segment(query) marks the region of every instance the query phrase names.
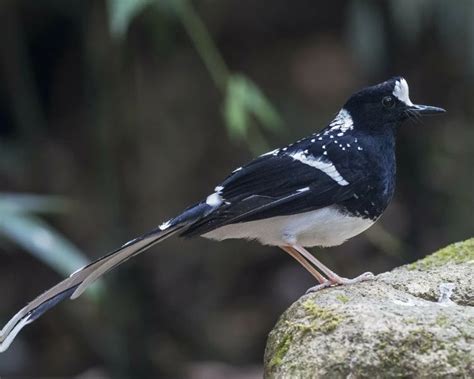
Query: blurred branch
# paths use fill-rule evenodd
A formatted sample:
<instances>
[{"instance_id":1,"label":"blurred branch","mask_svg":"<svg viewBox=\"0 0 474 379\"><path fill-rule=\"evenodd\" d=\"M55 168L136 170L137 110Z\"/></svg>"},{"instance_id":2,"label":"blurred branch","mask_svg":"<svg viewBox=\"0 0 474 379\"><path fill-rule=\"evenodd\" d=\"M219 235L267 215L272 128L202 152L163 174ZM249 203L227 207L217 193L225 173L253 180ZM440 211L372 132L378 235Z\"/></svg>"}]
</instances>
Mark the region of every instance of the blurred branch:
<instances>
[{"instance_id":1,"label":"blurred branch","mask_svg":"<svg viewBox=\"0 0 474 379\"><path fill-rule=\"evenodd\" d=\"M202 21L199 17L194 8L188 0L173 0L176 12L182 23L189 37L192 41L197 51L204 63L216 85L222 92L226 92L229 79L231 75L229 70L223 58L218 50L207 29Z\"/></svg>"}]
</instances>

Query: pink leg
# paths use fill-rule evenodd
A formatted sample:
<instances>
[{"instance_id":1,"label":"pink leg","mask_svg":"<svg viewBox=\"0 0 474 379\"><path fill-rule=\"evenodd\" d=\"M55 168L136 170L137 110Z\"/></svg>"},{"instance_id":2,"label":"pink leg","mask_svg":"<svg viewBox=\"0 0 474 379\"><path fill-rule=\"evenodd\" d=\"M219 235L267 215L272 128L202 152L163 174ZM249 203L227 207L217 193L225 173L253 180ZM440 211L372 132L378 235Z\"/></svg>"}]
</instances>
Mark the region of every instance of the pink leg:
<instances>
[{"instance_id":1,"label":"pink leg","mask_svg":"<svg viewBox=\"0 0 474 379\"><path fill-rule=\"evenodd\" d=\"M330 285L339 285L352 284L364 281L374 279L374 274L367 272L355 278L351 279L341 277L324 265L309 252L301 246L293 245L292 247L315 266L329 278ZM321 285L310 288L307 292L312 292L328 286L326 283L322 283Z\"/></svg>"},{"instance_id":2,"label":"pink leg","mask_svg":"<svg viewBox=\"0 0 474 379\"><path fill-rule=\"evenodd\" d=\"M304 258L294 247L290 246L280 246L280 248L289 254L296 260L311 274L317 279L321 286L327 283L330 285L330 282L313 267L307 262Z\"/></svg>"}]
</instances>

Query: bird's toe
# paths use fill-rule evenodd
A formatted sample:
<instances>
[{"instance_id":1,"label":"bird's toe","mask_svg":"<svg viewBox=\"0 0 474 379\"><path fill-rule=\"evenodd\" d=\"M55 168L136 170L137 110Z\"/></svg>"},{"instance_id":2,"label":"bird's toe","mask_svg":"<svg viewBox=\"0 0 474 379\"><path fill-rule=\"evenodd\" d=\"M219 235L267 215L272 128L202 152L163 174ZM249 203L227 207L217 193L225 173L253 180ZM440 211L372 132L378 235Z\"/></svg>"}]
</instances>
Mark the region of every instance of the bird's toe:
<instances>
[{"instance_id":1,"label":"bird's toe","mask_svg":"<svg viewBox=\"0 0 474 379\"><path fill-rule=\"evenodd\" d=\"M321 284L319 284L309 288L306 292L305 294L313 293L321 290L328 287L332 286L334 283L328 280L327 281Z\"/></svg>"}]
</instances>

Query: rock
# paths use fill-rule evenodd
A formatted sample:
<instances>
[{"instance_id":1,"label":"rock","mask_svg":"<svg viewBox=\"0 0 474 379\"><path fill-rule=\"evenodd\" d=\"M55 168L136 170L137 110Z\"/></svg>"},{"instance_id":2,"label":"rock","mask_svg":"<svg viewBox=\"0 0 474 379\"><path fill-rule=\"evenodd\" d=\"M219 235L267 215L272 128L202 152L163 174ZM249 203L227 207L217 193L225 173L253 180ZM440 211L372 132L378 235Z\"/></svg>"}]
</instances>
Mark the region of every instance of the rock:
<instances>
[{"instance_id":1,"label":"rock","mask_svg":"<svg viewBox=\"0 0 474 379\"><path fill-rule=\"evenodd\" d=\"M474 238L469 240L451 245L419 261L377 276L376 280L347 286L330 288L303 296L284 313L269 336L265 353L265 378L377 378L398 377L434 378L445 377L474 378Z\"/></svg>"}]
</instances>

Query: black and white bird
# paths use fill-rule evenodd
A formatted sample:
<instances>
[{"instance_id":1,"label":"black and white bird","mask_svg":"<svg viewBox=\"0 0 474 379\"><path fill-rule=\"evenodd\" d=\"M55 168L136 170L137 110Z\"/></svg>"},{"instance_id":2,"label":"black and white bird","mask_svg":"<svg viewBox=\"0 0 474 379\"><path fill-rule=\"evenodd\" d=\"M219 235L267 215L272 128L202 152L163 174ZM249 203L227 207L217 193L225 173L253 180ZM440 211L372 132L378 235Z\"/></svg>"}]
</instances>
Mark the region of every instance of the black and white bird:
<instances>
[{"instance_id":1,"label":"black and white bird","mask_svg":"<svg viewBox=\"0 0 474 379\"><path fill-rule=\"evenodd\" d=\"M390 202L394 193L396 164L395 157L395 141L398 127L406 118L446 112L438 107L413 104L409 97L409 86L403 77L395 77L383 83L363 89L352 95L330 124L319 132L288 145L262 155L244 166L237 168L202 201L186 209L180 214L147 233L128 242L118 249L75 272L69 277L35 299L17 313L0 332L0 351L4 351L23 327L32 322L53 306L67 298L76 299L92 283L108 271L159 242L175 234L184 237L201 236L216 240L239 238L257 240L263 244L277 246L287 252L309 271L319 283L315 289L367 280L374 276L370 272L353 279L347 279L339 276L324 265L304 248L315 246L336 246L364 231L376 222Z\"/></svg>"}]
</instances>

